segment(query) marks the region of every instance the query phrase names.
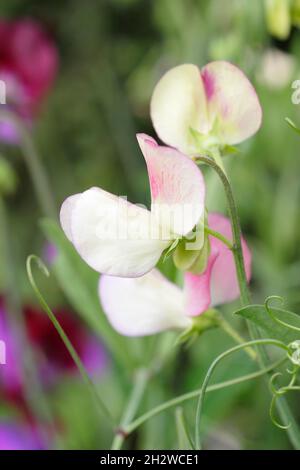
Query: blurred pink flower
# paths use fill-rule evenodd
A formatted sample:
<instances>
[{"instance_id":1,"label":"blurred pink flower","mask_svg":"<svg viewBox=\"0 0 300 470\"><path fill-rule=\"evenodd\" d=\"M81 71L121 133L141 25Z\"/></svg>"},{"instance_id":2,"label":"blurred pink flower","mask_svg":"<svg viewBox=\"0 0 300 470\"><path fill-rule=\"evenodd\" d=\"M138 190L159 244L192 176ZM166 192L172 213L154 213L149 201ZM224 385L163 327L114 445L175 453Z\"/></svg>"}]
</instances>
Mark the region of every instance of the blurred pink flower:
<instances>
[{"instance_id":1,"label":"blurred pink flower","mask_svg":"<svg viewBox=\"0 0 300 470\"><path fill-rule=\"evenodd\" d=\"M41 102L52 85L56 75L58 66L58 57L57 50L53 42L40 24L32 19L8 20L0 19L0 80L3 80L6 86L6 103L9 109L16 111L20 115L29 126L33 120ZM18 138L16 129L10 123L1 121L0 124L0 137L10 142L15 142Z\"/></svg>"},{"instance_id":2,"label":"blurred pink flower","mask_svg":"<svg viewBox=\"0 0 300 470\"><path fill-rule=\"evenodd\" d=\"M99 294L103 309L113 327L121 334L129 336L144 336L170 329L185 329L192 325L192 317L199 315L211 307L229 302L239 297L239 290L234 261L232 253L220 240L210 236L211 250L206 269L202 274L195 275L188 272L185 275L183 290L168 280L159 271L154 270L140 278L124 278L102 275L99 284ZM230 221L222 215L214 213L209 215L208 220L209 227L231 240L232 236ZM242 238L242 245L245 262L245 266L248 282L251 276L251 254L245 240Z\"/></svg>"},{"instance_id":3,"label":"blurred pink flower","mask_svg":"<svg viewBox=\"0 0 300 470\"><path fill-rule=\"evenodd\" d=\"M21 424L12 422L0 421L0 450L43 450L44 448L42 441L37 432L33 428L28 425Z\"/></svg>"}]
</instances>

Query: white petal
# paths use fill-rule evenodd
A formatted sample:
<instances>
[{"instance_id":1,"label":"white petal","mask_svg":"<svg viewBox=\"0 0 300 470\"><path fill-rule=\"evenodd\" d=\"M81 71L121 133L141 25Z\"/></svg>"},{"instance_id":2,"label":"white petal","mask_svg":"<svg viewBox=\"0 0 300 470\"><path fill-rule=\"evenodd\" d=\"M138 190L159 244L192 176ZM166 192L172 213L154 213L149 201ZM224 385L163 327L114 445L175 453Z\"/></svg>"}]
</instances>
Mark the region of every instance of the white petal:
<instances>
[{"instance_id":1,"label":"white petal","mask_svg":"<svg viewBox=\"0 0 300 470\"><path fill-rule=\"evenodd\" d=\"M205 185L201 171L197 166L190 158L173 148L164 146L160 146L150 137L144 134L138 134L137 138L141 149L146 161L151 189L152 204L151 209L160 225L166 233L171 232L178 235L187 235L199 221L204 211Z\"/></svg>"},{"instance_id":2,"label":"white petal","mask_svg":"<svg viewBox=\"0 0 300 470\"><path fill-rule=\"evenodd\" d=\"M128 336L143 336L157 333L169 329L186 328L191 325L191 320L184 315L184 303L183 292L174 284L169 281L157 270L153 270L142 277L127 279L103 275L100 279L99 286L99 294L104 311L113 327L121 334Z\"/></svg>"},{"instance_id":3,"label":"white petal","mask_svg":"<svg viewBox=\"0 0 300 470\"><path fill-rule=\"evenodd\" d=\"M91 188L80 195L76 201L72 211L71 226L72 242L83 259L94 269L99 272L122 277L136 277L144 274L153 268L159 259L164 249L169 246L172 240L159 240L159 229L155 224L150 212L143 208L129 203L124 199L113 195L98 188Z\"/></svg>"},{"instance_id":4,"label":"white petal","mask_svg":"<svg viewBox=\"0 0 300 470\"><path fill-rule=\"evenodd\" d=\"M197 150L190 130L191 128L205 134L211 129L208 122L206 98L203 84L198 67L192 64L184 64L171 69L160 79L154 90L151 101L151 116L154 127L158 135L163 142L176 148L189 155Z\"/></svg>"},{"instance_id":5,"label":"white petal","mask_svg":"<svg viewBox=\"0 0 300 470\"><path fill-rule=\"evenodd\" d=\"M60 214L60 221L62 228L64 231L67 237L71 242L72 240L71 225L71 219L73 210L81 194L80 193L71 196L66 199L63 203L61 207Z\"/></svg>"}]
</instances>

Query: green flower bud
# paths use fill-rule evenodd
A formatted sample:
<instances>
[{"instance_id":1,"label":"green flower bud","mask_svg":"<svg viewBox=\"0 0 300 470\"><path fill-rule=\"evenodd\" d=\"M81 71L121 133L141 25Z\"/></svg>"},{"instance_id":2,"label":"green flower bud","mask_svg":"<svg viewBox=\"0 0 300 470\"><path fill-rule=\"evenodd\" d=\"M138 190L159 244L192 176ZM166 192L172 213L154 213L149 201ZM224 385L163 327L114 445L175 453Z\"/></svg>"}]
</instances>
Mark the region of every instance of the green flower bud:
<instances>
[{"instance_id":1,"label":"green flower bud","mask_svg":"<svg viewBox=\"0 0 300 470\"><path fill-rule=\"evenodd\" d=\"M292 9L291 13L292 17L292 22L294 26L300 27L300 0L294 0L292 5Z\"/></svg>"}]
</instances>

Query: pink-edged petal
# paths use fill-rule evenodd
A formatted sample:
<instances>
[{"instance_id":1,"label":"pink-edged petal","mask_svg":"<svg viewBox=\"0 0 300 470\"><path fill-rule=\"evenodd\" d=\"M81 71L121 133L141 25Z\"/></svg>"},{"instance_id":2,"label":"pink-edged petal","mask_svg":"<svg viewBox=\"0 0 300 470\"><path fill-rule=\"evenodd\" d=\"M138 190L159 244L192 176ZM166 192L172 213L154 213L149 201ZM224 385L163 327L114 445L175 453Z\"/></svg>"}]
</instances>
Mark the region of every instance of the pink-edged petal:
<instances>
[{"instance_id":1,"label":"pink-edged petal","mask_svg":"<svg viewBox=\"0 0 300 470\"><path fill-rule=\"evenodd\" d=\"M152 205L151 210L155 216L158 222L163 229L163 233L168 230L177 235L184 235L191 231L198 222L204 212L205 186L204 180L201 172L197 166L191 159L180 152L172 148L158 145L152 138L144 134L138 134L137 137L141 150L145 158L147 166L151 190Z\"/></svg>"},{"instance_id":2,"label":"pink-edged petal","mask_svg":"<svg viewBox=\"0 0 300 470\"><path fill-rule=\"evenodd\" d=\"M215 250L219 253L212 270L211 277L211 290L212 306L218 305L232 301L239 297L239 289L233 255L231 251L219 240L214 237L210 236L211 249ZM232 234L231 225L229 219L220 214L214 213L208 215L208 224L210 228L220 233L228 239L232 240ZM246 275L249 283L251 276L251 253L244 238L242 238L242 247L245 263Z\"/></svg>"},{"instance_id":3,"label":"pink-edged petal","mask_svg":"<svg viewBox=\"0 0 300 470\"><path fill-rule=\"evenodd\" d=\"M210 286L212 269L219 253L215 250L210 254L208 261L207 267L204 273L199 275L188 272L185 273L184 280L185 306L185 311L188 316L197 316L199 315L208 309L211 303L211 291Z\"/></svg>"},{"instance_id":4,"label":"pink-edged petal","mask_svg":"<svg viewBox=\"0 0 300 470\"><path fill-rule=\"evenodd\" d=\"M214 131L222 144L236 144L246 139L254 134L260 128L262 117L262 111L258 97L251 83L241 70L229 62L221 61L216 61L208 64L202 69L201 74L205 87L207 99L209 120Z\"/></svg>"},{"instance_id":5,"label":"pink-edged petal","mask_svg":"<svg viewBox=\"0 0 300 470\"><path fill-rule=\"evenodd\" d=\"M66 207L62 209L63 216L62 218L64 231L71 236L71 240L81 257L94 269L99 272L122 277L135 277L143 275L154 267L164 250L172 243L172 239L160 240L159 235L159 230L150 212L144 208L131 204L124 199L113 195L99 188L92 188L77 196L73 205L73 200L66 203Z\"/></svg>"},{"instance_id":6,"label":"pink-edged petal","mask_svg":"<svg viewBox=\"0 0 300 470\"><path fill-rule=\"evenodd\" d=\"M121 278L102 275L99 284L99 295L103 309L109 321L116 331L123 335L130 336L144 336L153 334L170 329L177 329L186 328L191 325L191 320L184 315L184 303L182 290L168 280L158 270L153 270L144 276L139 278Z\"/></svg>"},{"instance_id":7,"label":"pink-edged petal","mask_svg":"<svg viewBox=\"0 0 300 470\"><path fill-rule=\"evenodd\" d=\"M199 68L192 64L184 64L173 68L164 75L157 84L154 90L151 100L151 116L154 127L158 135L163 142L176 148L189 155L197 151L193 137L190 130L191 128L205 134L209 131L209 124L207 114L207 109L205 92L200 73Z\"/></svg>"},{"instance_id":8,"label":"pink-edged petal","mask_svg":"<svg viewBox=\"0 0 300 470\"><path fill-rule=\"evenodd\" d=\"M63 203L60 210L60 221L63 231L64 229L65 234L70 241L72 241L71 225L71 221L72 213L77 201L78 201L81 194L76 194L67 198Z\"/></svg>"}]
</instances>

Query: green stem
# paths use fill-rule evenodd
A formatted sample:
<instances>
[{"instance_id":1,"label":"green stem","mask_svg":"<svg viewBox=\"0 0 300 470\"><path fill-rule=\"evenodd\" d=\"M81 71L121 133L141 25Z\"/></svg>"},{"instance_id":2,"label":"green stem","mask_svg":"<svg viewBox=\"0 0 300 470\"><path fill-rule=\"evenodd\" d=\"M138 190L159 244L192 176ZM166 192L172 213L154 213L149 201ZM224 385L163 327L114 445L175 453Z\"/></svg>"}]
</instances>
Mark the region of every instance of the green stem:
<instances>
[{"instance_id":1,"label":"green stem","mask_svg":"<svg viewBox=\"0 0 300 470\"><path fill-rule=\"evenodd\" d=\"M139 369L136 373L134 384L128 403L122 418L119 426L116 431L116 435L113 441L111 448L113 450L120 450L126 437L126 433L123 432L123 429L132 421L135 416L139 406L141 400L146 388L148 381L149 376L149 372L145 369Z\"/></svg>"},{"instance_id":2,"label":"green stem","mask_svg":"<svg viewBox=\"0 0 300 470\"><path fill-rule=\"evenodd\" d=\"M197 156L195 160L206 164L213 168L216 172L221 180L226 194L228 205L229 214L231 222L233 242L232 250L234 257L238 281L240 289L241 302L243 306L249 305L251 301L246 275L241 242L241 232L238 214L236 205L230 183L226 175L219 166L212 158L204 156Z\"/></svg>"},{"instance_id":3,"label":"green stem","mask_svg":"<svg viewBox=\"0 0 300 470\"><path fill-rule=\"evenodd\" d=\"M145 413L132 422L126 427L123 429L124 433L128 435L134 431L150 419L163 412L167 410L183 403L192 399L198 398L200 394L202 389L199 389L194 391L186 393L163 403ZM270 372L275 369L281 365L286 361L286 357L278 361L261 370L233 379L219 383L208 386L206 391L207 393L219 390L230 386L237 385L246 381L252 380L260 377Z\"/></svg>"},{"instance_id":4,"label":"green stem","mask_svg":"<svg viewBox=\"0 0 300 470\"><path fill-rule=\"evenodd\" d=\"M215 231L207 226L206 227L205 225L204 230L207 234L211 235L216 238L223 242L230 250L233 250L233 245L231 241L230 241L220 233L216 231Z\"/></svg>"},{"instance_id":5,"label":"green stem","mask_svg":"<svg viewBox=\"0 0 300 470\"><path fill-rule=\"evenodd\" d=\"M219 324L222 329L232 338L239 344L243 344L245 343L245 339L237 332L223 316L219 320ZM249 356L251 359L255 360L257 359L257 355L255 351L251 348L246 348L245 351Z\"/></svg>"},{"instance_id":6,"label":"green stem","mask_svg":"<svg viewBox=\"0 0 300 470\"><path fill-rule=\"evenodd\" d=\"M276 346L288 352L289 352L289 348L283 343L277 340L271 339L256 339L236 346L224 352L217 357L210 366L208 371L203 382L201 391L199 395L196 413L195 432L195 443L196 449L201 449L200 430L200 420L202 416L202 412L204 400L205 395L209 381L213 372L220 361L231 354L236 352L249 346L260 345L271 345Z\"/></svg>"},{"instance_id":7,"label":"green stem","mask_svg":"<svg viewBox=\"0 0 300 470\"><path fill-rule=\"evenodd\" d=\"M50 185L46 174L41 163L30 133L25 126L22 120L13 112L6 110L0 110L0 119L11 122L16 128L20 137L20 143L25 161L28 167L39 203L44 215L53 218L57 217L56 205L50 189Z\"/></svg>"},{"instance_id":8,"label":"green stem","mask_svg":"<svg viewBox=\"0 0 300 470\"><path fill-rule=\"evenodd\" d=\"M128 434L124 429L128 426L135 416L149 381L151 377L159 372L163 366L170 358L175 349L174 346L174 338L172 334L164 334L164 335L159 342L156 348L156 354L148 367L140 368L135 378L132 391L120 425L118 426L116 434L111 449L120 450Z\"/></svg>"},{"instance_id":9,"label":"green stem","mask_svg":"<svg viewBox=\"0 0 300 470\"><path fill-rule=\"evenodd\" d=\"M113 421L113 418L110 413L99 394L97 389L88 374L80 358L68 337L65 333L48 304L45 300L37 286L33 276L31 264L35 262L41 271L48 277L49 273L45 265L41 260L41 259L34 255L30 255L27 259L26 265L28 277L31 285L42 307L47 314L62 340L79 371L85 383L94 397L100 411L107 417L109 421Z\"/></svg>"},{"instance_id":10,"label":"green stem","mask_svg":"<svg viewBox=\"0 0 300 470\"><path fill-rule=\"evenodd\" d=\"M207 164L217 173L224 187L227 200L232 229L233 241L234 245L232 250L234 258L240 293L241 302L244 307L251 303L251 298L248 286L245 270L243 254L241 242L241 232L239 219L235 201L230 183L226 175L212 158L205 156L198 156L194 158L196 162ZM291 443L296 449L300 449L300 430L287 402L283 396L280 401L279 399L276 404L279 413L283 421L291 424L287 430ZM259 347L257 351L258 360L261 367L265 366L269 361L268 355L263 347ZM251 339L255 339L260 338L260 333L253 323L247 320L247 324Z\"/></svg>"}]
</instances>

